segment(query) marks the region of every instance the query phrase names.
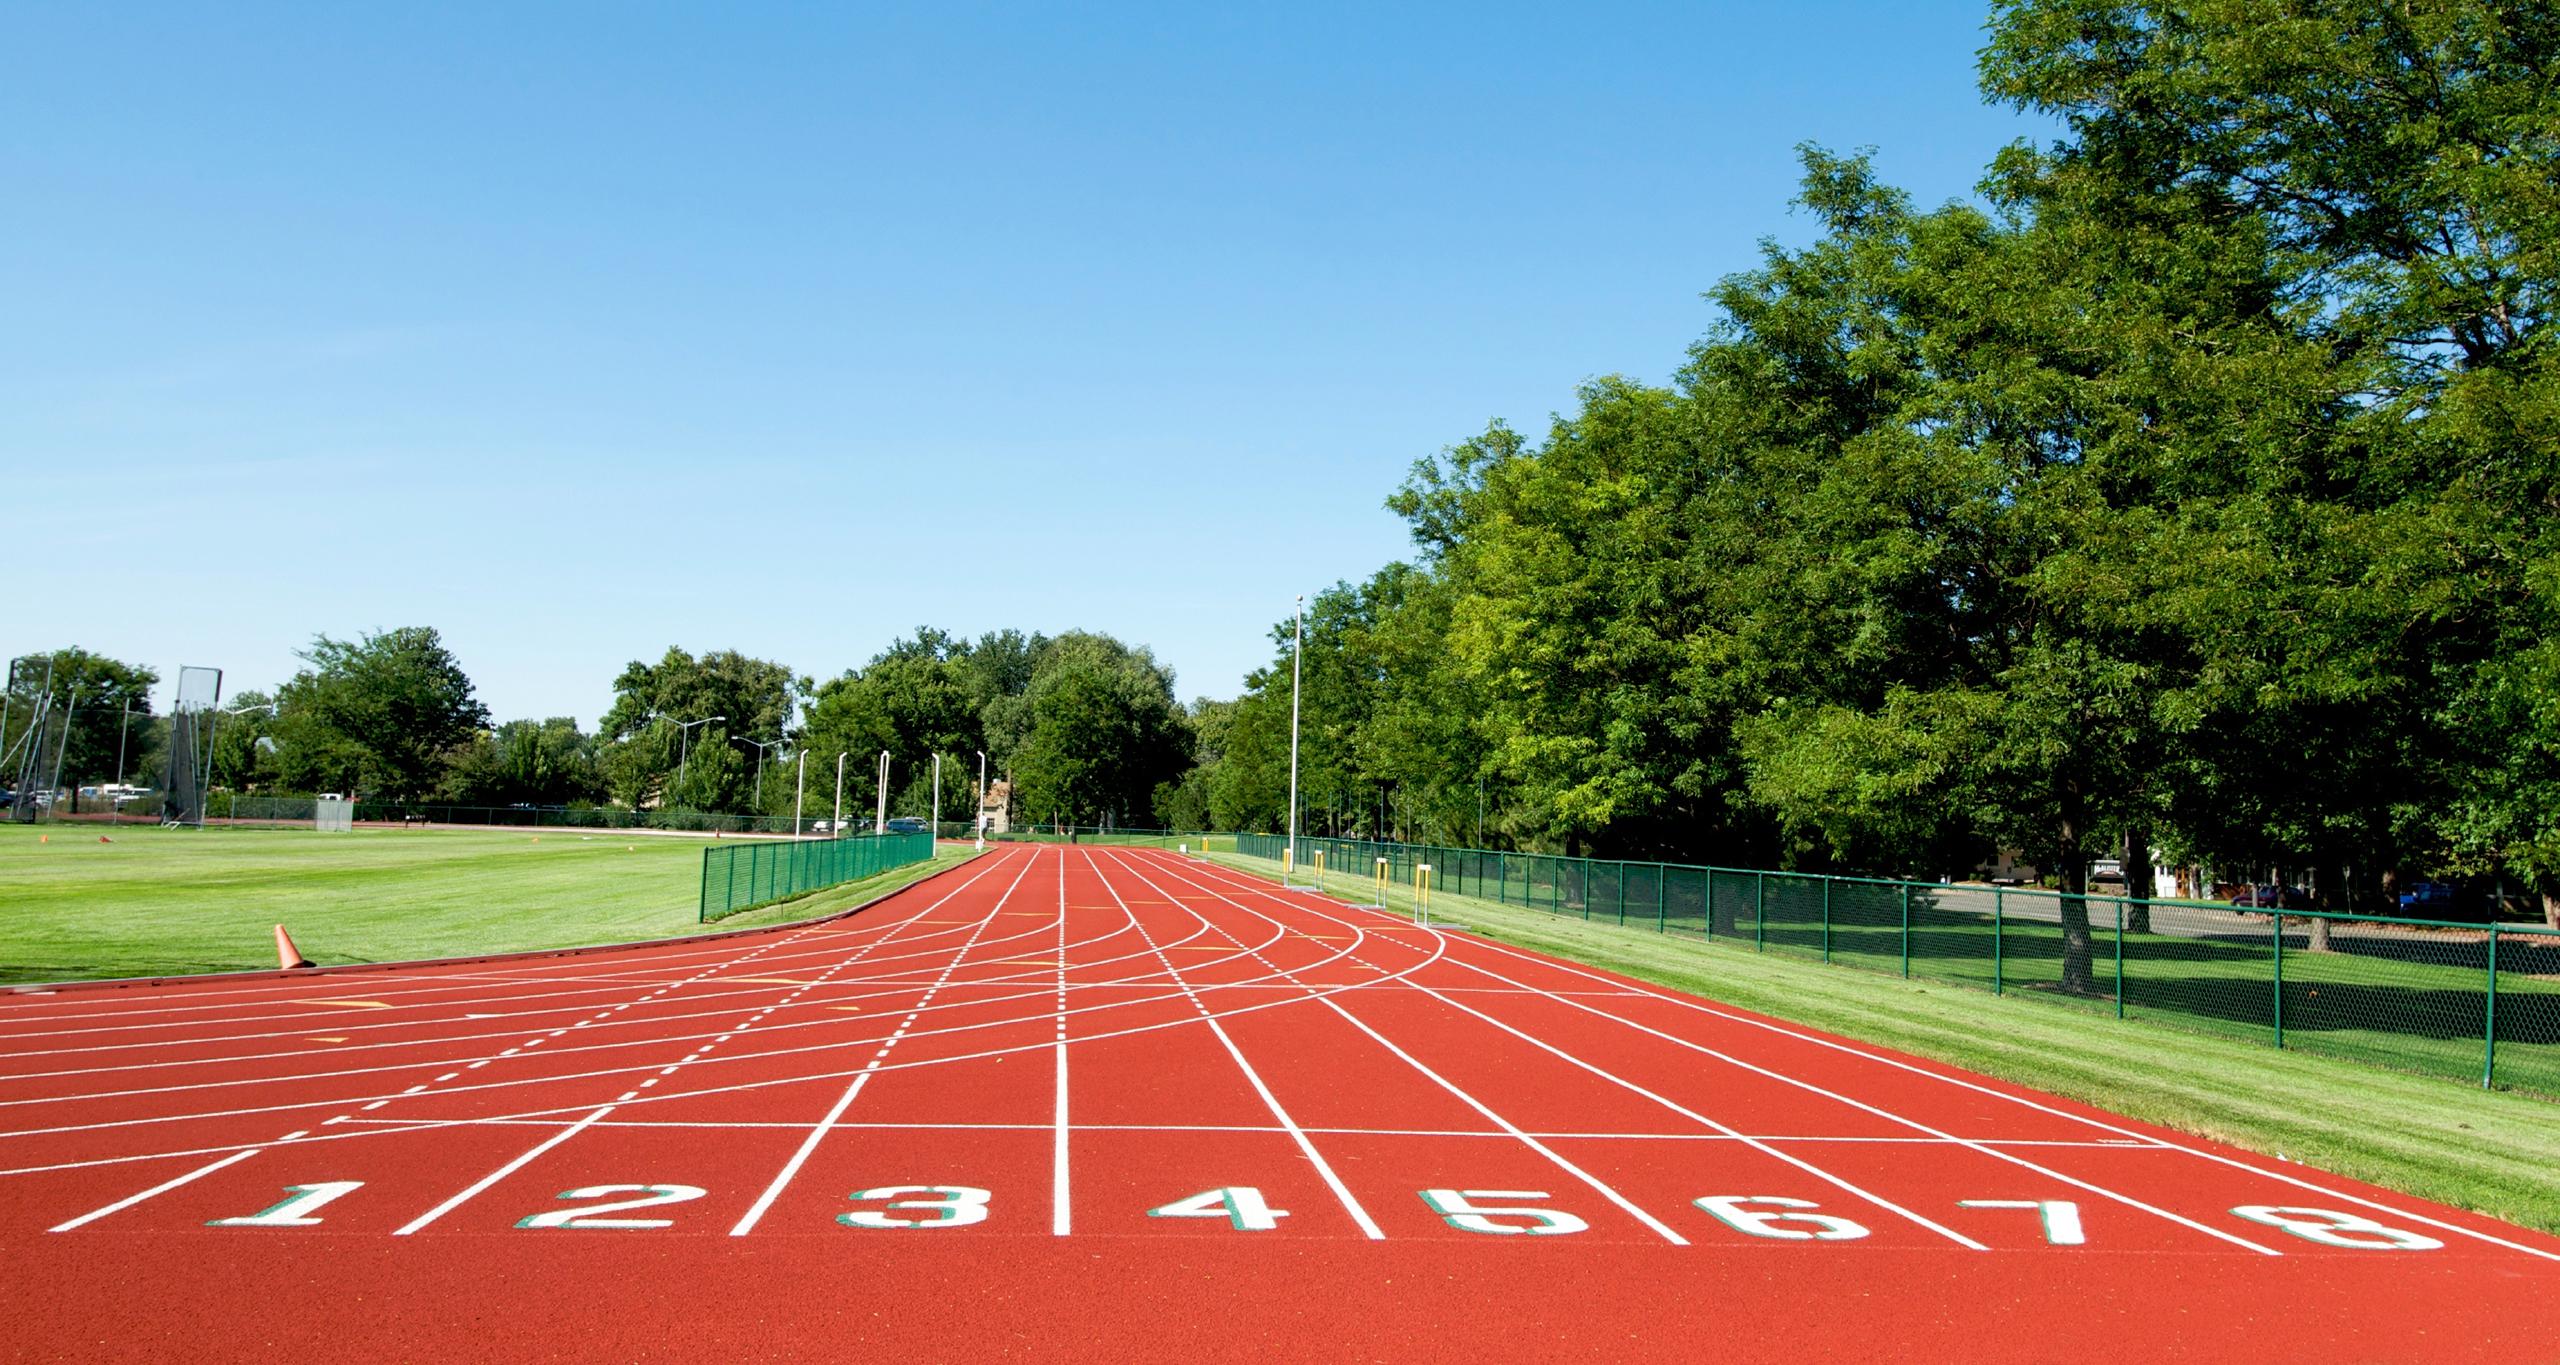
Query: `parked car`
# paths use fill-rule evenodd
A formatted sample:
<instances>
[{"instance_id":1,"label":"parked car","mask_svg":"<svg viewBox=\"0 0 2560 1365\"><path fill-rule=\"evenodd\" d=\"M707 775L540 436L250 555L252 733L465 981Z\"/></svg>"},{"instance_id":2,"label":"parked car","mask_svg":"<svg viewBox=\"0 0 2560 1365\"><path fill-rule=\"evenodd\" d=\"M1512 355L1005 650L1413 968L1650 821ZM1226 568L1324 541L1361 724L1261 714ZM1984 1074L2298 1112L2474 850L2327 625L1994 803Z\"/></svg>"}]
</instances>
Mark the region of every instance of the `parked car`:
<instances>
[{"instance_id":1,"label":"parked car","mask_svg":"<svg viewBox=\"0 0 2560 1365\"><path fill-rule=\"evenodd\" d=\"M2243 887L2229 896L2229 903L2237 907L2270 909L2305 910L2314 909L2314 900L2304 888L2269 884L2256 884Z\"/></svg>"},{"instance_id":2,"label":"parked car","mask_svg":"<svg viewBox=\"0 0 2560 1365\"><path fill-rule=\"evenodd\" d=\"M2407 918L2441 919L2449 917L2457 906L2457 889L2453 884L2440 882L2418 882L2409 885L2398 897L2400 913Z\"/></svg>"},{"instance_id":3,"label":"parked car","mask_svg":"<svg viewBox=\"0 0 2560 1365\"><path fill-rule=\"evenodd\" d=\"M925 831L926 825L922 819L913 817L896 817L889 820L884 828L891 833L916 833Z\"/></svg>"}]
</instances>

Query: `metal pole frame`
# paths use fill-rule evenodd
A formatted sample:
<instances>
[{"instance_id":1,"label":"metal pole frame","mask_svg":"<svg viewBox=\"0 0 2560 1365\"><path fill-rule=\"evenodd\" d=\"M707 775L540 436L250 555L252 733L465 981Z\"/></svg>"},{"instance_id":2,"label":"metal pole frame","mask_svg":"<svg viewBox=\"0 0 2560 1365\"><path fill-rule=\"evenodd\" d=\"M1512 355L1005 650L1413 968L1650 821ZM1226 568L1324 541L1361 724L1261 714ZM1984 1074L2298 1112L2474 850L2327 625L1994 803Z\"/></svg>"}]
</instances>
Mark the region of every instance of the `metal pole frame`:
<instances>
[{"instance_id":1,"label":"metal pole frame","mask_svg":"<svg viewBox=\"0 0 2560 1365\"><path fill-rule=\"evenodd\" d=\"M2272 1007L2273 1046L2280 1050L2284 1048L2283 977L2282 973L2284 948L2280 888L2279 903L2271 916L2272 975L2273 992Z\"/></svg>"},{"instance_id":2,"label":"metal pole frame","mask_svg":"<svg viewBox=\"0 0 2560 1365\"><path fill-rule=\"evenodd\" d=\"M833 813L830 826L831 836L838 839L843 838L842 819L842 793L845 761L850 751L840 751L836 767L836 774Z\"/></svg>"},{"instance_id":3,"label":"metal pole frame","mask_svg":"<svg viewBox=\"0 0 2560 1365\"><path fill-rule=\"evenodd\" d=\"M1284 888L1289 884L1289 878L1295 864L1299 830L1299 749L1303 640L1303 594L1297 596L1293 627L1292 708L1287 855L1284 859Z\"/></svg>"},{"instance_id":4,"label":"metal pole frame","mask_svg":"<svg viewBox=\"0 0 2560 1365\"><path fill-rule=\"evenodd\" d=\"M2498 955L2499 937L2498 928L2494 923L2489 926L2487 956L2487 972L2484 1026L2484 1063L2481 1086L2484 1090L2493 1088L2495 1056Z\"/></svg>"},{"instance_id":5,"label":"metal pole frame","mask_svg":"<svg viewBox=\"0 0 2560 1365\"><path fill-rule=\"evenodd\" d=\"M1994 925L1994 987L1996 996L2004 993L2003 967L2003 929L2005 889L1995 886Z\"/></svg>"},{"instance_id":6,"label":"metal pole frame","mask_svg":"<svg viewBox=\"0 0 2560 1365\"><path fill-rule=\"evenodd\" d=\"M1910 975L1911 941L1910 919L1911 887L1909 882L1900 884L1900 920L1901 976L1907 980Z\"/></svg>"}]
</instances>

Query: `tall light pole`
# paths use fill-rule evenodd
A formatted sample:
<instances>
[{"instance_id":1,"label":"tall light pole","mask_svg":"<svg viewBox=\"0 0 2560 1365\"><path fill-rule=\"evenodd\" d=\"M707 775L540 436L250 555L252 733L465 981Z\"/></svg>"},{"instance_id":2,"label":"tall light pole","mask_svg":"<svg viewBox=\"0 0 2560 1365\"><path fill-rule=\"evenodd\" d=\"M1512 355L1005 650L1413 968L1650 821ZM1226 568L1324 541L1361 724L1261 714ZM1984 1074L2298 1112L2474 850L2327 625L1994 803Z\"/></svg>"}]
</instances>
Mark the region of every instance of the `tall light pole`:
<instances>
[{"instance_id":1,"label":"tall light pole","mask_svg":"<svg viewBox=\"0 0 2560 1365\"><path fill-rule=\"evenodd\" d=\"M983 751L975 751L980 760L980 772L977 791L977 809L975 819L976 848L983 852L986 815L986 804L987 796L986 773L987 757Z\"/></svg>"},{"instance_id":2,"label":"tall light pole","mask_svg":"<svg viewBox=\"0 0 2560 1365\"><path fill-rule=\"evenodd\" d=\"M831 832L834 837L841 838L843 833L841 825L844 766L848 753L841 750L836 765L836 774L833 818L831 822Z\"/></svg>"},{"instance_id":3,"label":"tall light pole","mask_svg":"<svg viewBox=\"0 0 2560 1365\"><path fill-rule=\"evenodd\" d=\"M1303 646L1303 594L1296 598L1295 622L1293 630L1292 715L1288 825L1287 863L1284 867L1284 887L1297 862L1300 695Z\"/></svg>"},{"instance_id":4,"label":"tall light pole","mask_svg":"<svg viewBox=\"0 0 2560 1365\"><path fill-rule=\"evenodd\" d=\"M875 836L885 834L887 789L891 756L889 751L884 749L880 754L877 785L877 810L874 829Z\"/></svg>"},{"instance_id":5,"label":"tall light pole","mask_svg":"<svg viewBox=\"0 0 2560 1365\"><path fill-rule=\"evenodd\" d=\"M689 731L692 727L725 720L725 716L712 716L689 722L677 722L680 732L680 770L678 788L680 792L686 784L689 755Z\"/></svg>"},{"instance_id":6,"label":"tall light pole","mask_svg":"<svg viewBox=\"0 0 2560 1365\"><path fill-rule=\"evenodd\" d=\"M762 773L764 768L767 748L782 746L786 741L781 739L770 742L757 741L741 736L740 740L759 748L759 759L755 783L755 801L758 815L761 816L762 792Z\"/></svg>"},{"instance_id":7,"label":"tall light pole","mask_svg":"<svg viewBox=\"0 0 2560 1365\"><path fill-rule=\"evenodd\" d=\"M128 696L125 700L119 730L119 753L115 786L120 789L124 786L123 779L125 768L127 741L132 697ZM110 794L111 823L121 824L121 793Z\"/></svg>"},{"instance_id":8,"label":"tall light pole","mask_svg":"<svg viewBox=\"0 0 2560 1365\"><path fill-rule=\"evenodd\" d=\"M793 832L795 840L800 837L802 825L802 807L805 794L805 751L800 751L797 756L798 776L795 791L794 826Z\"/></svg>"},{"instance_id":9,"label":"tall light pole","mask_svg":"<svg viewBox=\"0 0 2560 1365\"><path fill-rule=\"evenodd\" d=\"M939 787L942 756L937 749L934 755L934 763L932 784L933 802L928 821L928 836L938 837L939 811Z\"/></svg>"}]
</instances>

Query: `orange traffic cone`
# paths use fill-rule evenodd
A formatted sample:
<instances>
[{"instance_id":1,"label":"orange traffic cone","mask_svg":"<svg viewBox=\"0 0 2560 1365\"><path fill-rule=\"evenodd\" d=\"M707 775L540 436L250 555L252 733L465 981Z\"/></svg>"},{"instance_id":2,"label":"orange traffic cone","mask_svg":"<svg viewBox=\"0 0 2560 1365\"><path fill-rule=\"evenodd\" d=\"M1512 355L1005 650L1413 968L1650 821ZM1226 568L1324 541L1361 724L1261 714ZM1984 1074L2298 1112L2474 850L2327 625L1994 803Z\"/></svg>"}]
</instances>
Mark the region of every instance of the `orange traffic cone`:
<instances>
[{"instance_id":1,"label":"orange traffic cone","mask_svg":"<svg viewBox=\"0 0 2560 1365\"><path fill-rule=\"evenodd\" d=\"M283 925L275 925L275 938L280 968L286 970L313 967L313 963L301 956Z\"/></svg>"}]
</instances>

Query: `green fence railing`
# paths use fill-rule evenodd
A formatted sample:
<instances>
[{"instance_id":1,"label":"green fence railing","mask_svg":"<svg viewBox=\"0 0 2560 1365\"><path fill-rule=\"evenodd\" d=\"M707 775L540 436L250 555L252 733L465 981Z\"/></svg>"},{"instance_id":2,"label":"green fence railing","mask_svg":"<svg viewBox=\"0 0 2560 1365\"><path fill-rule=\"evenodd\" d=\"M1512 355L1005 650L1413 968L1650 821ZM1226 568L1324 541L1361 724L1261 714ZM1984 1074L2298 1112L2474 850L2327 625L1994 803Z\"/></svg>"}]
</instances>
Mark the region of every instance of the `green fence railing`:
<instances>
[{"instance_id":1,"label":"green fence railing","mask_svg":"<svg viewBox=\"0 0 2560 1365\"><path fill-rule=\"evenodd\" d=\"M699 920L706 922L764 904L872 876L900 866L928 860L933 856L933 837L926 832L830 839L732 843L704 848Z\"/></svg>"},{"instance_id":2,"label":"green fence railing","mask_svg":"<svg viewBox=\"0 0 2560 1365\"><path fill-rule=\"evenodd\" d=\"M1312 878L1320 851L1327 890L1367 900L1381 859L1387 864L1390 906L1409 904L1416 866L1431 865L1434 895L1453 894L2041 1000L2070 1008L2560 1098L2560 932L2543 926L2414 920L2104 895L2073 897L2037 888L1913 882L1301 837L1296 876ZM1236 834L1237 853L1279 862L1289 841L1278 835Z\"/></svg>"}]
</instances>

